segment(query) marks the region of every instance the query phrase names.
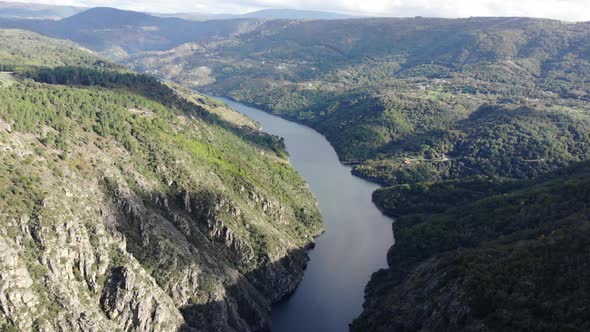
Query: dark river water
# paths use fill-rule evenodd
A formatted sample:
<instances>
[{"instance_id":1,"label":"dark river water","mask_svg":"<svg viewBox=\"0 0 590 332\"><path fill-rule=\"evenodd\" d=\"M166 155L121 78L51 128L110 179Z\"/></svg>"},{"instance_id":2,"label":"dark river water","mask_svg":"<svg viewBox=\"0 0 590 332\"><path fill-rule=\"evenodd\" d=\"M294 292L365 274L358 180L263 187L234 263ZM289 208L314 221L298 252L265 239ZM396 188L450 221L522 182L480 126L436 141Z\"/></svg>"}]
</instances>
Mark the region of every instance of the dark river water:
<instances>
[{"instance_id":1,"label":"dark river water","mask_svg":"<svg viewBox=\"0 0 590 332\"><path fill-rule=\"evenodd\" d=\"M348 324L361 313L365 286L369 280L372 273L386 266L386 252L393 243L392 220L381 213L371 201L371 193L379 186L350 174L350 167L341 164L332 146L322 135L312 129L224 98L219 98L234 109L261 123L263 130L268 133L284 137L291 163L309 184L317 198L326 226L326 233L317 238L317 245L309 254L311 259L302 282L296 291L289 299L274 306L272 313L273 332L333 332L348 331Z\"/></svg>"}]
</instances>

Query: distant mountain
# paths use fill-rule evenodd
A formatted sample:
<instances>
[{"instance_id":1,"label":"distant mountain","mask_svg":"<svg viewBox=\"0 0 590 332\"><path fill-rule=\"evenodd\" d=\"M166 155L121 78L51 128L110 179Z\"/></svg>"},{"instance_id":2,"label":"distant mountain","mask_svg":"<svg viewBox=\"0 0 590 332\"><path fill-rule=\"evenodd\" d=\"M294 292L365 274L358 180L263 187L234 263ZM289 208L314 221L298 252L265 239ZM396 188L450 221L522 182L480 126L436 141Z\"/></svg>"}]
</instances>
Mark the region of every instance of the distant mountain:
<instances>
[{"instance_id":1,"label":"distant mountain","mask_svg":"<svg viewBox=\"0 0 590 332\"><path fill-rule=\"evenodd\" d=\"M61 25L73 26L86 29L107 29L120 28L126 26L144 26L161 24L164 22L168 22L172 19L164 19L147 14L139 12L106 7L95 7L73 16L60 20Z\"/></svg>"},{"instance_id":2,"label":"distant mountain","mask_svg":"<svg viewBox=\"0 0 590 332\"><path fill-rule=\"evenodd\" d=\"M318 20L345 19L361 17L329 12L306 10L278 9L264 9L266 10L261 10L239 15L227 14L188 13L174 13L170 14L150 13L152 15L162 17L172 17L198 21L211 20L250 18L269 20L280 19L307 20Z\"/></svg>"},{"instance_id":3,"label":"distant mountain","mask_svg":"<svg viewBox=\"0 0 590 332\"><path fill-rule=\"evenodd\" d=\"M67 18L59 20L0 20L0 26L4 28L16 28L30 30L52 37L68 39L114 58L123 57L130 53L143 51L166 50L190 41L198 41L221 37L227 37L250 31L263 22L257 19L214 20L204 21L193 21L176 18L159 17L143 13L104 7L90 9Z\"/></svg>"},{"instance_id":4,"label":"distant mountain","mask_svg":"<svg viewBox=\"0 0 590 332\"><path fill-rule=\"evenodd\" d=\"M306 10L278 9L267 9L263 10L257 11L238 16L244 18L276 19L343 19L354 18L354 16L330 12Z\"/></svg>"},{"instance_id":5,"label":"distant mountain","mask_svg":"<svg viewBox=\"0 0 590 332\"><path fill-rule=\"evenodd\" d=\"M0 17L28 19L58 19L67 17L88 9L83 7L50 5L42 4L7 2L0 1Z\"/></svg>"},{"instance_id":6,"label":"distant mountain","mask_svg":"<svg viewBox=\"0 0 590 332\"><path fill-rule=\"evenodd\" d=\"M79 12L83 8L71 7L68 12L76 14L60 19L26 19L27 15L4 17L0 16L0 28L24 29L39 33L50 37L68 39L113 59L121 59L136 53L146 51L161 51L171 49L188 42L203 42L218 38L227 38L250 32L269 20L274 19L342 19L348 17L340 14L314 11L286 10L264 10L241 15L234 15L168 14L152 14L106 7L97 7ZM68 11L63 8L58 16L58 8L49 6L50 10L45 16L41 15L30 17L50 17L65 16ZM36 10L44 6L30 5Z\"/></svg>"},{"instance_id":7,"label":"distant mountain","mask_svg":"<svg viewBox=\"0 0 590 332\"><path fill-rule=\"evenodd\" d=\"M58 20L78 14L85 11L90 11L85 15L78 17L94 19L92 15L98 12L107 13L109 9L121 12L119 13L112 12L113 15L119 18L125 18L127 14L131 13L144 14L142 13L134 12L112 8L95 8L91 11L85 7L52 5L31 3L10 2L0 1L0 17L20 19L51 19ZM341 19L354 18L355 16L348 15L330 12L307 10L279 9L266 9L240 15L230 14L190 13L145 13L144 15L161 18L175 18L193 21L220 20L247 18L258 19ZM141 16L137 14L136 18Z\"/></svg>"},{"instance_id":8,"label":"distant mountain","mask_svg":"<svg viewBox=\"0 0 590 332\"><path fill-rule=\"evenodd\" d=\"M189 12L185 13L184 12L172 13L161 13L147 12L147 14L154 16L166 18L178 18L186 20L197 21L215 20L228 19L233 19L238 17L238 15L226 14L218 14L196 13Z\"/></svg>"}]
</instances>

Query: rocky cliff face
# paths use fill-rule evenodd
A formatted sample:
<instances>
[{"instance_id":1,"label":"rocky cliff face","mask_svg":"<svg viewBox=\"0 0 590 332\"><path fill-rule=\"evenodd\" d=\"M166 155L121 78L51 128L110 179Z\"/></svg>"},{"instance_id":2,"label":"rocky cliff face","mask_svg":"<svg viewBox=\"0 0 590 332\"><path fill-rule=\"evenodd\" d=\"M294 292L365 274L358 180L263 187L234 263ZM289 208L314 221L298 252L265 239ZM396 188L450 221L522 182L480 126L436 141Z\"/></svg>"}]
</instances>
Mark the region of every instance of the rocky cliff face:
<instances>
[{"instance_id":1,"label":"rocky cliff face","mask_svg":"<svg viewBox=\"0 0 590 332\"><path fill-rule=\"evenodd\" d=\"M125 237L106 223L111 217L102 207L106 198L97 185L84 184L72 173L61 183L51 176L31 179L41 194L35 201L22 201L24 206L14 210L2 209L2 221L4 226L0 235L1 265L0 273L3 298L0 302L4 323L23 331L36 329L44 331L65 330L101 331L107 328L128 330L132 328L148 331L173 330L183 322L172 298L163 291L141 265L127 250ZM18 143L30 142L25 138L15 135L3 138L3 152L18 150L25 158L31 156L31 152ZM22 159L8 160L3 154L3 163L10 169L18 166ZM38 173L34 169L27 167L24 172ZM44 166L44 160L39 160L39 166Z\"/></svg>"},{"instance_id":2,"label":"rocky cliff face","mask_svg":"<svg viewBox=\"0 0 590 332\"><path fill-rule=\"evenodd\" d=\"M141 95L120 87L106 88L59 86L16 80L9 86L0 86L1 99L6 101L0 112L0 327L8 330L71 331L264 331L270 329L270 304L293 291L301 279L307 260L304 249L322 229L321 218L312 193L283 156L265 143L274 140L250 127L246 128L226 121L200 118L197 111L186 113L154 97ZM211 109L218 113L231 111L201 96L190 100L198 112ZM17 118L30 110L36 111L23 122ZM112 125L105 125L105 117L118 118Z\"/></svg>"}]
</instances>

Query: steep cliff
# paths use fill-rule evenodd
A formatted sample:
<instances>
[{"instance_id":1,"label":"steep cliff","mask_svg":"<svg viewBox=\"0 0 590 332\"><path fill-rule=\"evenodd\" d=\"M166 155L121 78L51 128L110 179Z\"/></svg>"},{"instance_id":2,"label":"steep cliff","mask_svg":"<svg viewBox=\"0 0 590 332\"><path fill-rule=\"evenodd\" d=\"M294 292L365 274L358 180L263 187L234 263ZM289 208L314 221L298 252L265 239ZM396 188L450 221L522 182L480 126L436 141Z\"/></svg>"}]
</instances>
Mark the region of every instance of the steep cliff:
<instances>
[{"instance_id":1,"label":"steep cliff","mask_svg":"<svg viewBox=\"0 0 590 332\"><path fill-rule=\"evenodd\" d=\"M34 38L36 47L48 47L56 61L31 58L17 62L18 53L13 51L6 65L17 72L5 75L0 90L0 235L0 324L5 329L53 331L63 330L206 331L259 331L270 329L270 304L292 291L301 279L307 259L304 249L322 229L321 218L313 196L302 179L289 164L280 140L257 131L254 125L211 99L166 85L152 78L121 71L90 54L59 42L26 33L27 38ZM0 41L10 44L22 36L22 32L2 31ZM70 63L69 58L85 60Z\"/></svg>"}]
</instances>

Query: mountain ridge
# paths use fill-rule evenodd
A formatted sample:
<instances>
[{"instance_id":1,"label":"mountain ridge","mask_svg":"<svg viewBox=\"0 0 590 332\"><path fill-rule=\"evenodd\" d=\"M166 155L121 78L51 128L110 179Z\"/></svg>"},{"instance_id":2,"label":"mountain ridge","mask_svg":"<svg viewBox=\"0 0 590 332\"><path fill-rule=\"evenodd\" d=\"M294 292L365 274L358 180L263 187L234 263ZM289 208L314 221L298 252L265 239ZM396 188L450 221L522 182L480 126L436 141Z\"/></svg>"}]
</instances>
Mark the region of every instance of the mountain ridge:
<instances>
[{"instance_id":1,"label":"mountain ridge","mask_svg":"<svg viewBox=\"0 0 590 332\"><path fill-rule=\"evenodd\" d=\"M67 6L40 4L26 3L20 2L0 1L0 17L4 17L26 19L58 19L70 16L80 12L86 9L85 7Z\"/></svg>"},{"instance_id":2,"label":"mountain ridge","mask_svg":"<svg viewBox=\"0 0 590 332\"><path fill-rule=\"evenodd\" d=\"M239 15L239 17L246 18L253 18L276 19L347 19L354 18L359 16L322 11L310 10L284 9L263 9L258 11L250 12L245 14Z\"/></svg>"},{"instance_id":3,"label":"mountain ridge","mask_svg":"<svg viewBox=\"0 0 590 332\"><path fill-rule=\"evenodd\" d=\"M81 45L114 58L126 57L130 53L142 51L165 50L190 41L201 40L210 40L220 37L243 33L252 29L261 24L261 20L253 19L219 20L207 21L192 21L171 17L159 17L135 11L123 10L107 7L96 7L59 20L0 20L0 28L10 28L25 29L51 37L71 40Z\"/></svg>"}]
</instances>

